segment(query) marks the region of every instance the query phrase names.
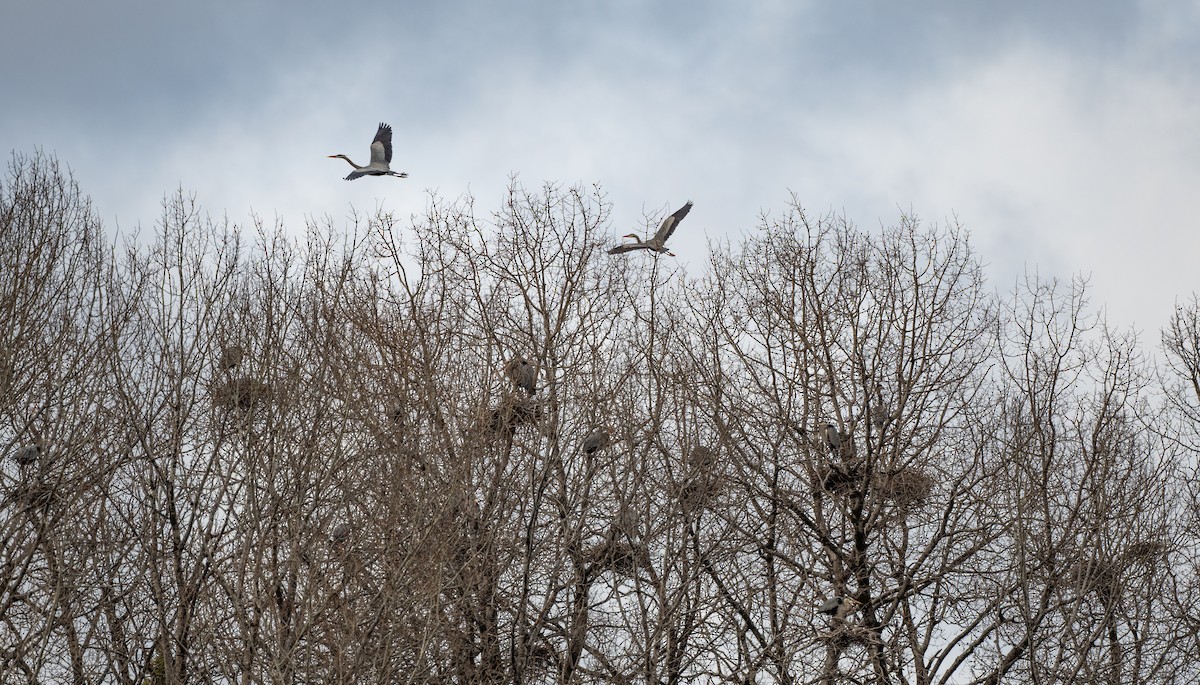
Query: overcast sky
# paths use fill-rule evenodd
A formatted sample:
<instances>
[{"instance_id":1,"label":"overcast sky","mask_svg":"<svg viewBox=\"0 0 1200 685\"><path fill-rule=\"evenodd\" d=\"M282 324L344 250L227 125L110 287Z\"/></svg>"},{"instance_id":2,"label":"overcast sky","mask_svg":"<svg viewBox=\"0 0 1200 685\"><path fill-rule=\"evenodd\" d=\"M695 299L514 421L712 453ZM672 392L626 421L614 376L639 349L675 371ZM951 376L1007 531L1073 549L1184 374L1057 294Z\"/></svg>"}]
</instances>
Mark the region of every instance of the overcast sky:
<instances>
[{"instance_id":1,"label":"overcast sky","mask_svg":"<svg viewBox=\"0 0 1200 685\"><path fill-rule=\"evenodd\" d=\"M1093 303L1105 306L1113 323L1136 326L1152 344L1175 303L1200 286L1200 0L1005 2L762 1L380 2L200 2L0 0L0 148L28 153L40 148L68 164L108 225L127 230L156 223L162 196L178 188L195 193L207 212L243 223L252 211L300 229L306 217L332 216L340 225L352 206L367 213L380 206L404 216L424 210L430 190L450 199L471 190L484 210L496 207L511 173L532 189L544 182L601 184L614 204L613 237L644 226L644 213L670 211L691 198L696 207L671 242L692 273L702 270L706 239L752 231L761 212L779 214L792 191L813 214L837 211L868 231L896 221L901 208L937 224L956 218L969 229L994 286L1005 291L1026 268L1051 276L1091 275ZM380 120L395 127L393 166L412 178L341 180L350 167L325 155L343 153L365 164L369 141Z\"/></svg>"}]
</instances>

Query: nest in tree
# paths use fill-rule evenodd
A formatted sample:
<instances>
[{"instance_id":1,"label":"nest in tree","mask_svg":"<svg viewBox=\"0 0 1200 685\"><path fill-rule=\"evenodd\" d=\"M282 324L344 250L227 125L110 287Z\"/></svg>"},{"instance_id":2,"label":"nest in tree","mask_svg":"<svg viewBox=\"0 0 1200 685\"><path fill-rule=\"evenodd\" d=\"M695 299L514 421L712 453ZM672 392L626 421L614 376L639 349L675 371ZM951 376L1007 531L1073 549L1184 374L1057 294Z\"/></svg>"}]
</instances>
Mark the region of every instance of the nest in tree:
<instances>
[{"instance_id":1,"label":"nest in tree","mask_svg":"<svg viewBox=\"0 0 1200 685\"><path fill-rule=\"evenodd\" d=\"M861 625L841 621L837 626L822 636L825 640L842 649L855 645L865 646L879 643L878 639L870 629Z\"/></svg>"},{"instance_id":2,"label":"nest in tree","mask_svg":"<svg viewBox=\"0 0 1200 685\"><path fill-rule=\"evenodd\" d=\"M589 548L584 554L592 569L592 575L597 575L605 570L609 570L629 576L634 576L639 569L652 569L648 548L643 544L618 539L614 536L610 536L603 541Z\"/></svg>"},{"instance_id":3,"label":"nest in tree","mask_svg":"<svg viewBox=\"0 0 1200 685\"><path fill-rule=\"evenodd\" d=\"M38 510L45 513L53 506L57 505L61 498L52 484L38 479L19 483L13 489L11 495L12 500L18 502L24 506L27 511Z\"/></svg>"},{"instance_id":4,"label":"nest in tree","mask_svg":"<svg viewBox=\"0 0 1200 685\"><path fill-rule=\"evenodd\" d=\"M544 413L540 402L533 397L523 397L513 394L509 394L504 397L496 407L488 412L487 419L487 428L491 431L497 433L511 433L519 426L535 424L543 418Z\"/></svg>"},{"instance_id":5,"label":"nest in tree","mask_svg":"<svg viewBox=\"0 0 1200 685\"><path fill-rule=\"evenodd\" d=\"M844 494L858 489L864 477L863 468L861 462L845 462L841 463L830 463L817 468L815 490L828 492L836 494Z\"/></svg>"},{"instance_id":6,"label":"nest in tree","mask_svg":"<svg viewBox=\"0 0 1200 685\"><path fill-rule=\"evenodd\" d=\"M267 403L273 399L273 390L269 384L246 377L241 377L214 386L211 390L212 400L215 406L228 410L249 410Z\"/></svg>"},{"instance_id":7,"label":"nest in tree","mask_svg":"<svg viewBox=\"0 0 1200 685\"><path fill-rule=\"evenodd\" d=\"M544 641L540 641L529 648L526 655L528 666L535 669L548 669L554 666L558 663L559 657L557 650L550 644Z\"/></svg>"},{"instance_id":8,"label":"nest in tree","mask_svg":"<svg viewBox=\"0 0 1200 685\"><path fill-rule=\"evenodd\" d=\"M1144 563L1149 564L1160 560L1167 556L1171 550L1168 544L1160 540L1148 540L1130 544L1123 552L1123 557L1133 563Z\"/></svg>"},{"instance_id":9,"label":"nest in tree","mask_svg":"<svg viewBox=\"0 0 1200 685\"><path fill-rule=\"evenodd\" d=\"M907 508L921 505L930 495L935 484L934 479L923 471L912 467L906 467L883 474L877 478L874 484L877 491L882 498L891 501L901 508Z\"/></svg>"},{"instance_id":10,"label":"nest in tree","mask_svg":"<svg viewBox=\"0 0 1200 685\"><path fill-rule=\"evenodd\" d=\"M678 486L678 497L682 508L685 512L693 513L706 507L709 503L720 491L720 482L717 478L705 475L696 475L687 479Z\"/></svg>"},{"instance_id":11,"label":"nest in tree","mask_svg":"<svg viewBox=\"0 0 1200 685\"><path fill-rule=\"evenodd\" d=\"M1114 561L1095 558L1078 562L1068 570L1067 577L1073 588L1081 595L1086 595L1094 592L1103 600L1110 599L1121 583L1122 566Z\"/></svg>"}]
</instances>

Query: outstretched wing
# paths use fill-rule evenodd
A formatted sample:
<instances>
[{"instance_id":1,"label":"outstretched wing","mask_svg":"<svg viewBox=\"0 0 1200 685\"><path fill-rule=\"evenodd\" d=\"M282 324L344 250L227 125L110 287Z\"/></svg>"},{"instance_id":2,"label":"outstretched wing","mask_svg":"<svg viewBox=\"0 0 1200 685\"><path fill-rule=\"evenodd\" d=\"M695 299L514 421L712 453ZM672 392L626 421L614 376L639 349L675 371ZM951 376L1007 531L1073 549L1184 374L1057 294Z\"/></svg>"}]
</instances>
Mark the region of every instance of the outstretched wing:
<instances>
[{"instance_id":1,"label":"outstretched wing","mask_svg":"<svg viewBox=\"0 0 1200 685\"><path fill-rule=\"evenodd\" d=\"M637 242L635 243L628 243L616 246L608 251L608 254L619 254L635 250L644 249L650 249L650 245L643 243Z\"/></svg>"},{"instance_id":2,"label":"outstretched wing","mask_svg":"<svg viewBox=\"0 0 1200 685\"><path fill-rule=\"evenodd\" d=\"M390 164L392 157L392 128L388 125L381 122L371 146L371 157L370 164L381 164L385 165Z\"/></svg>"},{"instance_id":3,"label":"outstretched wing","mask_svg":"<svg viewBox=\"0 0 1200 685\"><path fill-rule=\"evenodd\" d=\"M689 200L685 205L666 218L653 238L658 241L666 241L672 234L678 225L689 212L693 205L693 202Z\"/></svg>"}]
</instances>

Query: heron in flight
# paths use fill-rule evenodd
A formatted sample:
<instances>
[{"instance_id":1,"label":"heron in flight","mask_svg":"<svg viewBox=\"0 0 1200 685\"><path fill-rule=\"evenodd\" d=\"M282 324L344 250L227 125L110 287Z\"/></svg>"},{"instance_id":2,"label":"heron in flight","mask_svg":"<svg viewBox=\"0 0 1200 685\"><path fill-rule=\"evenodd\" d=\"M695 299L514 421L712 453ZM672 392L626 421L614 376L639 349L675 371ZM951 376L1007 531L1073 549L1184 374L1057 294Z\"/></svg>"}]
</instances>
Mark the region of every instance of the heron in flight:
<instances>
[{"instance_id":1,"label":"heron in flight","mask_svg":"<svg viewBox=\"0 0 1200 685\"><path fill-rule=\"evenodd\" d=\"M685 205L664 219L660 227L654 235L643 242L636 233L626 234L623 238L633 238L636 242L623 244L609 250L609 254L618 254L640 249L647 249L672 256L676 256L666 248L665 243L675 230L678 225L688 213L693 206L693 202L689 200Z\"/></svg>"},{"instance_id":2,"label":"heron in flight","mask_svg":"<svg viewBox=\"0 0 1200 685\"><path fill-rule=\"evenodd\" d=\"M393 176L399 178L405 178L409 175L405 172L397 172L391 171L389 165L392 158L392 128L385 123L380 123L374 139L370 147L371 151L370 163L365 166L359 166L343 154L332 155L328 158L341 158L348 162L355 170L345 177L345 180L353 180L365 175L378 176Z\"/></svg>"}]
</instances>

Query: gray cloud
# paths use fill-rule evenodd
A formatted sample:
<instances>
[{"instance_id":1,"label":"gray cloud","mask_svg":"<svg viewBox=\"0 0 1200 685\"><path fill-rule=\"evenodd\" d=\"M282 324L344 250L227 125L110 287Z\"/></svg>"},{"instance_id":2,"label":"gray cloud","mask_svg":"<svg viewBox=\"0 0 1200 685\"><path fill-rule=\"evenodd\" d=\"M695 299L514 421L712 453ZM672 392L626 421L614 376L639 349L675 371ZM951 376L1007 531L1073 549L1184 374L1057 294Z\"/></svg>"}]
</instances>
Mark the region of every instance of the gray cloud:
<instances>
[{"instance_id":1,"label":"gray cloud","mask_svg":"<svg viewBox=\"0 0 1200 685\"><path fill-rule=\"evenodd\" d=\"M614 204L614 235L644 225L646 212L667 211L688 198L697 202L676 252L700 269L704 235L720 238L752 227L760 210L778 209L792 190L813 211L841 210L862 226L893 222L901 206L938 221L956 214L971 230L1000 287L1027 265L1059 276L1090 271L1099 301L1109 303L1116 320L1158 327L1176 295L1188 292L1186 255L1196 253L1192 191L1200 174L1197 133L1197 9L1162 1L979 4L924 1L894 7L860 0L848 3L590 2L556 5L517 3L458 2L424 8L367 1L347 5L297 4L24 3L6 12L0 42L7 106L0 111L0 142L19 151L41 146L70 164L108 222L154 222L161 195L178 187L191 190L210 211L244 221L251 209L298 227L304 217L329 215L340 221L352 206L367 212L380 204L403 215L425 208L427 188L449 197L471 190L486 208L498 202L510 172L532 187L546 179L602 183ZM396 164L413 178L343 182L344 164L324 157L341 151L362 160L376 123L382 119L396 127Z\"/></svg>"}]
</instances>

